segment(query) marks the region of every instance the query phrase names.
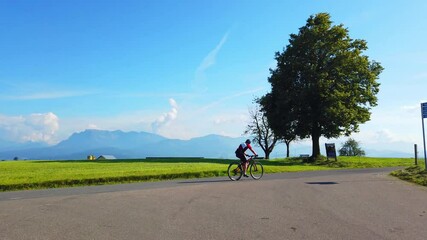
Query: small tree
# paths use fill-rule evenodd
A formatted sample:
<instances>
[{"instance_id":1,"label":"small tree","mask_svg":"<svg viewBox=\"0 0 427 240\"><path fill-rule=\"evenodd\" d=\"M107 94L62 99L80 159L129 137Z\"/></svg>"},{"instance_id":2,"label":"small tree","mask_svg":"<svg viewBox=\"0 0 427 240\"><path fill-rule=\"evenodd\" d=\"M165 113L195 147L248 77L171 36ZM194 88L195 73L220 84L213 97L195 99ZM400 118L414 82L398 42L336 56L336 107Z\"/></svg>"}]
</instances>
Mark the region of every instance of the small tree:
<instances>
[{"instance_id":1,"label":"small tree","mask_svg":"<svg viewBox=\"0 0 427 240\"><path fill-rule=\"evenodd\" d=\"M290 143L296 140L297 136L295 132L295 126L296 122L293 118L293 114L292 109L286 109L282 107L279 112L274 104L275 102L274 98L277 97L273 93L269 93L264 96L256 100L261 107L264 114L267 118L269 126L272 130L277 138L286 144L286 157L289 158L290 154ZM281 113L286 112L286 115Z\"/></svg>"},{"instance_id":2,"label":"small tree","mask_svg":"<svg viewBox=\"0 0 427 240\"><path fill-rule=\"evenodd\" d=\"M253 136L254 143L262 148L265 154L265 159L269 159L269 155L273 150L278 140L278 139L269 126L266 115L258 107L253 110L249 110L250 118L251 120L246 129L244 133Z\"/></svg>"},{"instance_id":3,"label":"small tree","mask_svg":"<svg viewBox=\"0 0 427 240\"><path fill-rule=\"evenodd\" d=\"M365 156L365 151L361 149L358 142L355 140L351 138L349 138L343 145L339 150L339 155L342 156Z\"/></svg>"}]
</instances>

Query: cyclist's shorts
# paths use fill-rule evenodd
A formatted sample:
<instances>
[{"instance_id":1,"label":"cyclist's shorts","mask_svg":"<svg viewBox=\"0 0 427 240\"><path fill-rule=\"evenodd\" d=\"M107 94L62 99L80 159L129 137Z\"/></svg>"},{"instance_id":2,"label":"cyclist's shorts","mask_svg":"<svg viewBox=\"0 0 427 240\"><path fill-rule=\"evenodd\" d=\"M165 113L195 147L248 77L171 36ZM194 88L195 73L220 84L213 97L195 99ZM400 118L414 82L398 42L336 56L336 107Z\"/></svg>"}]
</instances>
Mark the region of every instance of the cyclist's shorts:
<instances>
[{"instance_id":1,"label":"cyclist's shorts","mask_svg":"<svg viewBox=\"0 0 427 240\"><path fill-rule=\"evenodd\" d=\"M236 157L237 157L244 163L248 161L246 158L244 154L240 154L236 153Z\"/></svg>"}]
</instances>

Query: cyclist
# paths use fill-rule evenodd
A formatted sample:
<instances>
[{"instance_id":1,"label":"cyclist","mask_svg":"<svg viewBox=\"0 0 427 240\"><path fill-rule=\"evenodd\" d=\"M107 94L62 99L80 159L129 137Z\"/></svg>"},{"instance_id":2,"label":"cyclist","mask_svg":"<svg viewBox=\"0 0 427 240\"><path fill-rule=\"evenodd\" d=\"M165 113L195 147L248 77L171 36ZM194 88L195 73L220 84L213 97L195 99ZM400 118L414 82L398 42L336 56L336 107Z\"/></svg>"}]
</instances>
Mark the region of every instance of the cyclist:
<instances>
[{"instance_id":1,"label":"cyclist","mask_svg":"<svg viewBox=\"0 0 427 240\"><path fill-rule=\"evenodd\" d=\"M245 151L248 149L252 151L255 156L257 156L257 154L252 148L250 144L252 142L248 139L243 143L241 143L235 152L236 156L237 157L242 161L243 171L245 177L249 177L248 176L246 173L248 165L248 159L246 158L247 154L245 154Z\"/></svg>"}]
</instances>

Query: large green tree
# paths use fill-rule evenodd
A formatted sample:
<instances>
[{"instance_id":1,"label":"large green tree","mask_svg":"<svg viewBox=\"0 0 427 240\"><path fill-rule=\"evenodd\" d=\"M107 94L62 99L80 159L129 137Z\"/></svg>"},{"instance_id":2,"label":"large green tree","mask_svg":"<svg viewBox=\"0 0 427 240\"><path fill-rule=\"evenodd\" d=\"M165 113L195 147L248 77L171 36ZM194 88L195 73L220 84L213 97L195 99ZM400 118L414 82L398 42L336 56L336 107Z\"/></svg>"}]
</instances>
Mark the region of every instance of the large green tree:
<instances>
[{"instance_id":1,"label":"large green tree","mask_svg":"<svg viewBox=\"0 0 427 240\"><path fill-rule=\"evenodd\" d=\"M319 140L321 136L332 138L358 131L359 125L369 120L371 108L377 105L377 94L379 90L378 76L383 70L382 66L377 62L369 60L368 56L362 54L367 48L367 43L363 40L350 38L348 30L342 24L333 26L329 13L319 13L308 18L306 25L300 28L298 34L290 34L289 43L283 51L275 54L277 65L275 69L270 69L271 74L268 80L272 87L271 92L261 98L260 102L267 114L270 124L277 135L281 136L280 132L291 132L296 136L302 139L312 137L312 159L317 159L320 154L320 147Z\"/></svg>"}]
</instances>

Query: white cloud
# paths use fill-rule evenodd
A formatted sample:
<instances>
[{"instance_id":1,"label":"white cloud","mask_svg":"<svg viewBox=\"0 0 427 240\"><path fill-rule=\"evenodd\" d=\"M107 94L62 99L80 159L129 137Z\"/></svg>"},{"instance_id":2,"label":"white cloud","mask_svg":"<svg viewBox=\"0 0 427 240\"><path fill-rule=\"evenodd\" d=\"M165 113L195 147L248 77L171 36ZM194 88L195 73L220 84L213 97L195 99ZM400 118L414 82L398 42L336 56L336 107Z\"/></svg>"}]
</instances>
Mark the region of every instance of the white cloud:
<instances>
[{"instance_id":1,"label":"white cloud","mask_svg":"<svg viewBox=\"0 0 427 240\"><path fill-rule=\"evenodd\" d=\"M401 107L401 109L409 112L419 112L420 114L421 108L421 103L427 102L426 100L421 100L420 102L412 105L406 105Z\"/></svg>"},{"instance_id":2,"label":"white cloud","mask_svg":"<svg viewBox=\"0 0 427 240\"><path fill-rule=\"evenodd\" d=\"M372 134L373 135L371 141L376 142L392 143L397 142L403 141L402 136L398 136L388 129L382 129L377 131Z\"/></svg>"},{"instance_id":3,"label":"white cloud","mask_svg":"<svg viewBox=\"0 0 427 240\"><path fill-rule=\"evenodd\" d=\"M211 51L205 57L201 63L198 67L195 74L195 78L193 82L193 86L194 90L199 91L204 91L207 89L204 89L203 85L205 81L206 77L205 73L208 68L215 64L217 55L220 50L224 44L227 40L228 36L228 31L222 38L215 48Z\"/></svg>"},{"instance_id":4,"label":"white cloud","mask_svg":"<svg viewBox=\"0 0 427 240\"><path fill-rule=\"evenodd\" d=\"M418 105L406 105L401 107L401 109L407 111L411 112L416 110L421 106L417 104Z\"/></svg>"},{"instance_id":5,"label":"white cloud","mask_svg":"<svg viewBox=\"0 0 427 240\"><path fill-rule=\"evenodd\" d=\"M419 73L413 76L413 79L418 80L422 80L427 79L427 72L421 72L423 73Z\"/></svg>"},{"instance_id":6,"label":"white cloud","mask_svg":"<svg viewBox=\"0 0 427 240\"><path fill-rule=\"evenodd\" d=\"M196 72L198 72L200 73L205 71L206 70L216 62L216 57L219 51L222 47L223 45L226 41L228 37L228 33L226 33L222 38L215 48L204 58L202 62L199 66Z\"/></svg>"},{"instance_id":7,"label":"white cloud","mask_svg":"<svg viewBox=\"0 0 427 240\"><path fill-rule=\"evenodd\" d=\"M30 115L24 116L0 116L0 131L4 137L4 138L12 141L23 142L29 141L34 142L39 142L54 143L55 141L54 137L59 128L59 119L54 113L48 112L50 113L35 113Z\"/></svg>"},{"instance_id":8,"label":"white cloud","mask_svg":"<svg viewBox=\"0 0 427 240\"><path fill-rule=\"evenodd\" d=\"M14 100L34 100L51 99L55 99L73 97L82 96L87 95L94 94L94 92L80 91L54 91L50 92L41 92L23 95L4 96L0 97L1 99Z\"/></svg>"},{"instance_id":9,"label":"white cloud","mask_svg":"<svg viewBox=\"0 0 427 240\"><path fill-rule=\"evenodd\" d=\"M171 108L169 112L163 114L159 117L151 124L152 130L155 133L159 133L160 129L166 126L170 125L170 123L176 119L178 114L178 106L175 100L171 98L170 97L169 102Z\"/></svg>"},{"instance_id":10,"label":"white cloud","mask_svg":"<svg viewBox=\"0 0 427 240\"><path fill-rule=\"evenodd\" d=\"M63 140L67 138L72 134L76 132L80 132L87 129L106 130L112 131L116 130L129 131L146 131L146 132L151 130L151 125L156 118L158 117L158 113L147 111L138 111L132 112L123 113L119 115L113 115L108 117L98 116L85 116L73 117L65 119L60 120L61 131L56 132L56 138L59 140Z\"/></svg>"},{"instance_id":11,"label":"white cloud","mask_svg":"<svg viewBox=\"0 0 427 240\"><path fill-rule=\"evenodd\" d=\"M255 93L266 89L262 87L258 88L244 91L242 92L236 93L232 95L224 97L204 106L199 109L200 111L204 111L217 105L225 101L239 97L246 95L254 94Z\"/></svg>"},{"instance_id":12,"label":"white cloud","mask_svg":"<svg viewBox=\"0 0 427 240\"><path fill-rule=\"evenodd\" d=\"M385 128L376 130L368 131L362 131L358 133L355 133L350 136L361 143L363 148L374 150L389 150L401 152L411 152L413 148L413 144L418 143L418 144L422 143L422 138L420 139L415 136L408 133L399 133L394 130ZM339 140L343 143L348 137L341 137Z\"/></svg>"},{"instance_id":13,"label":"white cloud","mask_svg":"<svg viewBox=\"0 0 427 240\"><path fill-rule=\"evenodd\" d=\"M237 123L242 125L245 126L247 125L245 125L249 120L249 115L247 114L240 114L236 115L228 115L216 116L213 121L216 125L235 124Z\"/></svg>"},{"instance_id":14,"label":"white cloud","mask_svg":"<svg viewBox=\"0 0 427 240\"><path fill-rule=\"evenodd\" d=\"M91 123L87 125L87 129L93 129L100 130L100 128L95 124Z\"/></svg>"}]
</instances>

